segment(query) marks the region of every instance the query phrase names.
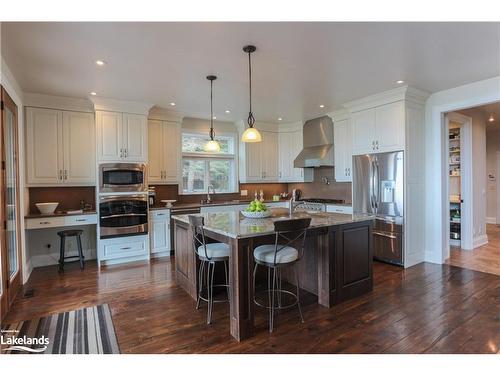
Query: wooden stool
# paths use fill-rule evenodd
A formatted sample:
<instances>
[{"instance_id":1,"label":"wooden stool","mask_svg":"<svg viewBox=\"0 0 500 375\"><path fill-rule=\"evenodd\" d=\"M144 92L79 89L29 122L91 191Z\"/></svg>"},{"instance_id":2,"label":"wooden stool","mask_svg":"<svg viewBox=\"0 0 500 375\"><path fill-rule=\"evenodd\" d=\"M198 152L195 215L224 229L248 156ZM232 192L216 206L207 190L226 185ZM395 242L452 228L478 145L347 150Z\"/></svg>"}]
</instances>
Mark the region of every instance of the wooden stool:
<instances>
[{"instance_id":1,"label":"wooden stool","mask_svg":"<svg viewBox=\"0 0 500 375\"><path fill-rule=\"evenodd\" d=\"M63 273L64 269L65 259L71 259L78 258L80 263L80 268L84 270L84 258L82 248L81 239L81 235L83 232L83 230L65 230L57 233L60 237L60 248L59 267L59 271ZM76 237L77 241L78 253L80 255L65 257L65 249L66 237Z\"/></svg>"}]
</instances>

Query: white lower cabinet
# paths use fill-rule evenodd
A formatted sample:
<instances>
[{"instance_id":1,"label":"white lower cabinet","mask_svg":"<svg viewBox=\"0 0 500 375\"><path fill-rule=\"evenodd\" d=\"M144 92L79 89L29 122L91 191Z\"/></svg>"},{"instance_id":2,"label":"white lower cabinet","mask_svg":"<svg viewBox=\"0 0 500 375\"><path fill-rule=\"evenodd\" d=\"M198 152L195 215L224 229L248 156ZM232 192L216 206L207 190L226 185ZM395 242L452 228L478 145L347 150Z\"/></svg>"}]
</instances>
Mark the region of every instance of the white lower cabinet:
<instances>
[{"instance_id":1,"label":"white lower cabinet","mask_svg":"<svg viewBox=\"0 0 500 375\"><path fill-rule=\"evenodd\" d=\"M117 263L123 261L145 259L149 258L149 235L141 235L139 236L130 236L106 239L100 239L99 242L98 256L99 262L104 261L116 261L112 263Z\"/></svg>"},{"instance_id":2,"label":"white lower cabinet","mask_svg":"<svg viewBox=\"0 0 500 375\"><path fill-rule=\"evenodd\" d=\"M326 211L328 212L337 213L347 214L351 214L353 213L353 209L352 206L336 205L332 205L328 204L326 207Z\"/></svg>"},{"instance_id":3,"label":"white lower cabinet","mask_svg":"<svg viewBox=\"0 0 500 375\"><path fill-rule=\"evenodd\" d=\"M170 210L166 209L167 210L153 210L149 212L150 219L149 223L150 241L150 252L153 257L162 256L170 256L171 245Z\"/></svg>"}]
</instances>

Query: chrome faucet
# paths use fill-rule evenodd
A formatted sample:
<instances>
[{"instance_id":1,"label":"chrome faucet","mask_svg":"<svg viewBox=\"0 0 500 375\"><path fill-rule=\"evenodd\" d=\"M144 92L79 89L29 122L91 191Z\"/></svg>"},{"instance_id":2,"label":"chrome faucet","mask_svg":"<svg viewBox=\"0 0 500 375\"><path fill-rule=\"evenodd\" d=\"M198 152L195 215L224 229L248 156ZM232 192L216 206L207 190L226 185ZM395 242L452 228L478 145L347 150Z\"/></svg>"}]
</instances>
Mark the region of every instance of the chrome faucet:
<instances>
[{"instance_id":1,"label":"chrome faucet","mask_svg":"<svg viewBox=\"0 0 500 375\"><path fill-rule=\"evenodd\" d=\"M210 191L212 191L212 194L215 194L215 190L213 186L214 185L208 185L207 190L207 196L206 201L207 203L211 203L212 200L210 195Z\"/></svg>"},{"instance_id":2,"label":"chrome faucet","mask_svg":"<svg viewBox=\"0 0 500 375\"><path fill-rule=\"evenodd\" d=\"M289 216L292 216L297 207L305 203L304 201L299 201L297 204L294 198L292 197L289 201Z\"/></svg>"}]
</instances>

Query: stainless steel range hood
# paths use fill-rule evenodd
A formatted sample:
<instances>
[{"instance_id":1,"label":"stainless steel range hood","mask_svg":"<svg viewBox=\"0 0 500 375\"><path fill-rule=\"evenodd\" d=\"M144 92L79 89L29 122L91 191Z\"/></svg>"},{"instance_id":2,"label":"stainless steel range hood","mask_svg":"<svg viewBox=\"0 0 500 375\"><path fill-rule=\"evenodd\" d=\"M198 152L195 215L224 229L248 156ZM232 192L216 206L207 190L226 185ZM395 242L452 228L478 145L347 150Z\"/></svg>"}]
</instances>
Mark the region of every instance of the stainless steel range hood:
<instances>
[{"instance_id":1,"label":"stainless steel range hood","mask_svg":"<svg viewBox=\"0 0 500 375\"><path fill-rule=\"evenodd\" d=\"M331 118L327 116L322 117L306 121L303 128L303 149L294 161L294 167L299 168L330 166L334 167L333 139L334 141L333 124Z\"/></svg>"}]
</instances>

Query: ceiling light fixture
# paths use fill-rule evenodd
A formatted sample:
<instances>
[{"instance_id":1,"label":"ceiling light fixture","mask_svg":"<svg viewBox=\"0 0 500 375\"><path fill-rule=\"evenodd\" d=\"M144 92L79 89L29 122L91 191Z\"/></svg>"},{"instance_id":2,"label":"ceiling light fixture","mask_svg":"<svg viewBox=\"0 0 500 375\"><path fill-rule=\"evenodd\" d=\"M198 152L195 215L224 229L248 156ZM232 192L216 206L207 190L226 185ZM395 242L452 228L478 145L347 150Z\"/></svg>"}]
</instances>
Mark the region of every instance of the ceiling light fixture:
<instances>
[{"instance_id":1,"label":"ceiling light fixture","mask_svg":"<svg viewBox=\"0 0 500 375\"><path fill-rule=\"evenodd\" d=\"M96 65L101 66L107 65L106 64L106 62L102 60L97 60L95 61Z\"/></svg>"},{"instance_id":2,"label":"ceiling light fixture","mask_svg":"<svg viewBox=\"0 0 500 375\"><path fill-rule=\"evenodd\" d=\"M210 140L205 144L204 149L207 152L220 152L220 146L219 142L215 140L215 133L213 125L213 120L216 118L213 115L213 81L217 79L216 75L210 75L206 77L210 82L210 129L209 134Z\"/></svg>"},{"instance_id":3,"label":"ceiling light fixture","mask_svg":"<svg viewBox=\"0 0 500 375\"><path fill-rule=\"evenodd\" d=\"M174 106L177 104L174 102L170 102L170 104L169 102L170 106Z\"/></svg>"},{"instance_id":4,"label":"ceiling light fixture","mask_svg":"<svg viewBox=\"0 0 500 375\"><path fill-rule=\"evenodd\" d=\"M495 120L493 116L494 115L490 115L489 119L487 120L490 122L494 122Z\"/></svg>"},{"instance_id":5,"label":"ceiling light fixture","mask_svg":"<svg viewBox=\"0 0 500 375\"><path fill-rule=\"evenodd\" d=\"M322 104L318 106L321 108L324 108L326 106Z\"/></svg>"},{"instance_id":6,"label":"ceiling light fixture","mask_svg":"<svg viewBox=\"0 0 500 375\"><path fill-rule=\"evenodd\" d=\"M98 94L95 92L90 92L90 95L95 96Z\"/></svg>"},{"instance_id":7,"label":"ceiling light fixture","mask_svg":"<svg viewBox=\"0 0 500 375\"><path fill-rule=\"evenodd\" d=\"M403 80L399 80L395 82L398 84L402 84L405 82Z\"/></svg>"},{"instance_id":8,"label":"ceiling light fixture","mask_svg":"<svg viewBox=\"0 0 500 375\"><path fill-rule=\"evenodd\" d=\"M280 117L279 116L278 121L282 121L282 118Z\"/></svg>"},{"instance_id":9,"label":"ceiling light fixture","mask_svg":"<svg viewBox=\"0 0 500 375\"><path fill-rule=\"evenodd\" d=\"M251 62L251 53L256 52L256 47L252 45L248 45L243 48L243 52L248 53L249 69L249 114L247 119L248 127L243 133L241 138L242 142L250 142L252 143L257 142L261 142L262 138L260 132L254 127L255 121L252 111L252 97Z\"/></svg>"},{"instance_id":10,"label":"ceiling light fixture","mask_svg":"<svg viewBox=\"0 0 500 375\"><path fill-rule=\"evenodd\" d=\"M230 112L230 110L225 110L225 113L229 114Z\"/></svg>"}]
</instances>

